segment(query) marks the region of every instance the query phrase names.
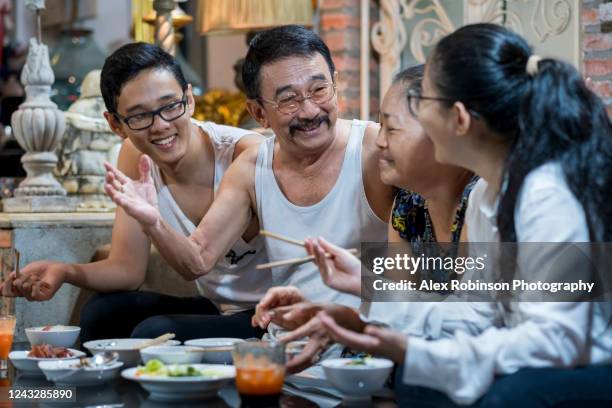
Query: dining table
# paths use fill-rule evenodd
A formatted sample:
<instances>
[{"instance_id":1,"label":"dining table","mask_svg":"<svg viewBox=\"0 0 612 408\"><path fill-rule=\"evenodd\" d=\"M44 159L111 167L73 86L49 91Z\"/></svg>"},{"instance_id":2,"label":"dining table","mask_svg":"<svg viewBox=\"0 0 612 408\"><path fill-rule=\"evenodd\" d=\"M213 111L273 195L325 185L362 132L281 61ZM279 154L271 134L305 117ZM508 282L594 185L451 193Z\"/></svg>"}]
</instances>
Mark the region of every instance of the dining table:
<instances>
[{"instance_id":1,"label":"dining table","mask_svg":"<svg viewBox=\"0 0 612 408\"><path fill-rule=\"evenodd\" d=\"M232 408L248 406L243 404L233 382L219 390L216 396L212 398L193 400L158 401L152 398L145 389L135 382L120 377L114 380L90 386L73 387L55 384L49 381L43 376L29 376L19 372L10 362L8 371L2 374L0 380L0 407L74 407L107 408L121 407L132 408L190 407ZM329 388L322 387L318 390L316 384L306 387L302 387L287 379L278 402L277 407L323 407L354 406L365 407L388 408L396 407L389 389L367 401L346 401L334 394L329 392ZM48 399L9 398L9 392L15 397L17 390L31 390L42 389L50 390L54 389L71 391L71 399ZM28 342L13 343L12 350L29 350Z\"/></svg>"}]
</instances>

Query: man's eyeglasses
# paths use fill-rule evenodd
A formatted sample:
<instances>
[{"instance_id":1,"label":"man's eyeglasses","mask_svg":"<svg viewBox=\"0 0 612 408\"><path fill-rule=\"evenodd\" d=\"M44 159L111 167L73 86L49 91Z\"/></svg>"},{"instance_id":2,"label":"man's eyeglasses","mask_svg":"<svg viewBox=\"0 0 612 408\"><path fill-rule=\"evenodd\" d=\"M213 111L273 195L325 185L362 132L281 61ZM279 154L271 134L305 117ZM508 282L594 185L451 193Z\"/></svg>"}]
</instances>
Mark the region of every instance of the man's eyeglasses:
<instances>
[{"instance_id":1,"label":"man's eyeglasses","mask_svg":"<svg viewBox=\"0 0 612 408\"><path fill-rule=\"evenodd\" d=\"M158 115L164 120L168 122L175 120L182 116L186 112L187 99L184 93L181 100L163 106L155 110L124 117L117 113L113 113L132 130L136 131L145 130L153 125L155 116Z\"/></svg>"},{"instance_id":2,"label":"man's eyeglasses","mask_svg":"<svg viewBox=\"0 0 612 408\"><path fill-rule=\"evenodd\" d=\"M418 118L418 114L421 100L431 100L435 101L453 103L457 101L449 98L423 96L420 91L411 88L408 92L408 106L410 114L415 118ZM467 108L467 110L473 117L479 119L481 115L473 109Z\"/></svg>"},{"instance_id":3,"label":"man's eyeglasses","mask_svg":"<svg viewBox=\"0 0 612 408\"><path fill-rule=\"evenodd\" d=\"M305 96L301 96L294 93L290 93L286 95L282 95L278 100L269 100L259 97L258 99L262 102L270 104L278 111L283 114L291 115L298 111L301 107L304 101L310 99L314 104L321 105L330 101L335 96L336 86L334 83L323 83L316 86L309 92Z\"/></svg>"}]
</instances>

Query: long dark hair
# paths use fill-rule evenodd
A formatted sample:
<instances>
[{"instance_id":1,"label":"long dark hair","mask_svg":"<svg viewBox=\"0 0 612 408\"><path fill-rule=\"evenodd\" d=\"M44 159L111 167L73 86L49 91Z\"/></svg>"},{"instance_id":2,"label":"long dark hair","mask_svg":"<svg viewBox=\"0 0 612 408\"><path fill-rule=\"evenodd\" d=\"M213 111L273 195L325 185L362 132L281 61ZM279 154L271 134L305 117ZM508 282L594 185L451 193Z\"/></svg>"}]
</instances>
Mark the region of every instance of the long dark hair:
<instances>
[{"instance_id":1,"label":"long dark hair","mask_svg":"<svg viewBox=\"0 0 612 408\"><path fill-rule=\"evenodd\" d=\"M505 139L510 148L506 159L504 172L507 176L507 185L501 194L497 221L502 242L516 242L514 215L518 194L527 174L538 166L551 161L559 162L570 190L582 205L587 219L591 242L608 242L612 240L612 126L603 103L585 84L583 79L574 67L567 63L549 58L540 60L535 73L528 74L526 68L532 49L522 37L501 26L490 24L476 24L463 27L443 39L437 45L429 61L432 83L442 96L454 101L461 101L470 109L478 113L490 129Z\"/></svg>"}]
</instances>

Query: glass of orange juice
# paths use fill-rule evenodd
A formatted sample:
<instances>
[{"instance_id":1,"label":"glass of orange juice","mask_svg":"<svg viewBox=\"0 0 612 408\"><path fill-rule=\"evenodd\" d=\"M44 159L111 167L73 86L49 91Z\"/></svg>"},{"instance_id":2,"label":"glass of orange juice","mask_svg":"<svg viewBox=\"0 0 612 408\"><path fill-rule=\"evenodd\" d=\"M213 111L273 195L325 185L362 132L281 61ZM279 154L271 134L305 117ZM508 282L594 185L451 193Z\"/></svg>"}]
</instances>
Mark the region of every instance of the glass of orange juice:
<instances>
[{"instance_id":1,"label":"glass of orange juice","mask_svg":"<svg viewBox=\"0 0 612 408\"><path fill-rule=\"evenodd\" d=\"M236 386L242 400L243 406L276 406L281 393L285 375L285 347L282 343L262 342L249 342L237 343L232 354L236 371Z\"/></svg>"},{"instance_id":2,"label":"glass of orange juice","mask_svg":"<svg viewBox=\"0 0 612 408\"><path fill-rule=\"evenodd\" d=\"M15 326L15 315L0 315L0 370L6 370L8 366L7 361L10 350L12 346L13 337Z\"/></svg>"}]
</instances>

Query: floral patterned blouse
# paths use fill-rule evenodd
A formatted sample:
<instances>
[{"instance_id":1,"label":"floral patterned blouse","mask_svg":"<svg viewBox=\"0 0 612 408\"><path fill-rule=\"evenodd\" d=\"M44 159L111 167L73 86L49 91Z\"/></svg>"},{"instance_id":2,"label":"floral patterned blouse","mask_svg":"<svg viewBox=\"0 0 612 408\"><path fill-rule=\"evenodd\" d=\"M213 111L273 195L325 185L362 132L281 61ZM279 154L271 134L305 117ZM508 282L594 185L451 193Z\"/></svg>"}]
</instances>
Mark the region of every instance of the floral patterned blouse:
<instances>
[{"instance_id":1,"label":"floral patterned blouse","mask_svg":"<svg viewBox=\"0 0 612 408\"><path fill-rule=\"evenodd\" d=\"M414 253L435 256L445 252L437 245L426 245L438 243L428 210L427 201L419 194L406 190L400 189L396 197L391 219L393 228L398 232L401 238L411 243ZM455 218L451 228L451 243L459 243L470 193L478 180L478 176L474 176L465 187L455 214ZM429 271L433 276L420 277L446 283L451 277L444 271Z\"/></svg>"},{"instance_id":2,"label":"floral patterned blouse","mask_svg":"<svg viewBox=\"0 0 612 408\"><path fill-rule=\"evenodd\" d=\"M402 239L411 242L429 242L433 243L437 242L431 219L429 214L426 200L418 194L404 189L400 189L396 197L392 214L392 226L399 234ZM474 186L478 180L478 176L474 176L464 188L451 230L452 236L452 242L459 242L460 236L464 221L469 195Z\"/></svg>"}]
</instances>

